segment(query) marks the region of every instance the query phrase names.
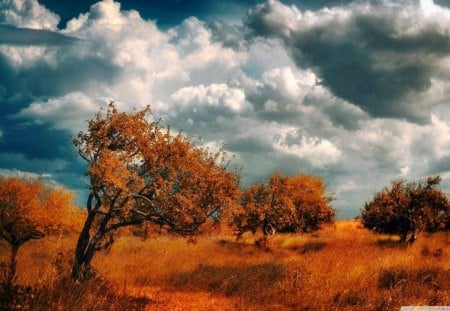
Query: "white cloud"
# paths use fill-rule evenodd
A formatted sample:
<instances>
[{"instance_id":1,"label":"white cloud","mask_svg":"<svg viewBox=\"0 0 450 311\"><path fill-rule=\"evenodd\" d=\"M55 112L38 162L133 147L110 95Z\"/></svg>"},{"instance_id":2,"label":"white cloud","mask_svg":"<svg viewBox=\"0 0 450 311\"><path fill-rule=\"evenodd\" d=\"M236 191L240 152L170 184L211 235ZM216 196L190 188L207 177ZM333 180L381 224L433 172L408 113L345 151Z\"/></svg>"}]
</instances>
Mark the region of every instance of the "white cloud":
<instances>
[{"instance_id":1,"label":"white cloud","mask_svg":"<svg viewBox=\"0 0 450 311\"><path fill-rule=\"evenodd\" d=\"M30 179L47 178L51 178L52 174L49 173L39 174L32 172L22 171L15 169L0 169L0 176L17 177Z\"/></svg>"},{"instance_id":2,"label":"white cloud","mask_svg":"<svg viewBox=\"0 0 450 311\"><path fill-rule=\"evenodd\" d=\"M305 91L309 91L316 83L316 77L313 73L309 71L301 72L296 76L291 68L292 67L282 67L273 69L264 73L262 77L262 82L269 87L275 91L287 97L303 100L303 97L307 94L301 94Z\"/></svg>"},{"instance_id":3,"label":"white cloud","mask_svg":"<svg viewBox=\"0 0 450 311\"><path fill-rule=\"evenodd\" d=\"M171 95L171 99L175 102L175 104L199 106L203 105L216 106L222 106L234 112L239 112L245 108L245 94L241 89L231 88L226 84L213 84L206 86L202 85L185 87L178 90L178 91Z\"/></svg>"},{"instance_id":4,"label":"white cloud","mask_svg":"<svg viewBox=\"0 0 450 311\"><path fill-rule=\"evenodd\" d=\"M48 185L50 185L56 187L67 187L56 180L54 176L50 173L45 173L39 174L32 172L28 171L24 171L13 169L1 169L0 167L0 176L7 177L15 177L27 179L41 179Z\"/></svg>"},{"instance_id":5,"label":"white cloud","mask_svg":"<svg viewBox=\"0 0 450 311\"><path fill-rule=\"evenodd\" d=\"M173 36L172 40L181 54L184 67L188 70L194 70L205 69L213 64L216 73L226 73L231 70L237 69L247 57L244 53L238 53L230 48L225 48L219 43L212 42L212 35L210 30L206 28L204 24L194 17L191 17L183 22L179 27L175 27L172 31Z\"/></svg>"},{"instance_id":6,"label":"white cloud","mask_svg":"<svg viewBox=\"0 0 450 311\"><path fill-rule=\"evenodd\" d=\"M12 66L13 67L20 70L23 69L27 70L38 63L43 62L50 64L54 64L55 51L46 47L33 46L31 47L20 47L14 46L0 45L0 53L7 58Z\"/></svg>"},{"instance_id":7,"label":"white cloud","mask_svg":"<svg viewBox=\"0 0 450 311\"><path fill-rule=\"evenodd\" d=\"M269 38L265 39L254 39L248 44L247 49L248 56L247 61L243 64L243 68L248 75L256 79L260 78L261 74L264 72L270 71L271 69L287 67L294 68L295 64L288 53L281 40Z\"/></svg>"},{"instance_id":8,"label":"white cloud","mask_svg":"<svg viewBox=\"0 0 450 311\"><path fill-rule=\"evenodd\" d=\"M36 0L2 0L0 3L0 24L4 24L27 28L40 29L56 30L59 20L59 16L45 8Z\"/></svg>"},{"instance_id":9,"label":"white cloud","mask_svg":"<svg viewBox=\"0 0 450 311\"><path fill-rule=\"evenodd\" d=\"M342 154L342 152L331 142L329 140L318 137L310 136L305 133L299 133L296 128L286 128L281 130L280 132L274 136L274 148L284 153L292 155L308 162L314 167L323 168L331 164L338 162Z\"/></svg>"},{"instance_id":10,"label":"white cloud","mask_svg":"<svg viewBox=\"0 0 450 311\"><path fill-rule=\"evenodd\" d=\"M99 111L100 107L104 107L104 100L95 100L87 96L81 92L74 92L58 98L52 98L44 102L34 102L28 107L20 111L16 116L18 118L33 118L39 122L43 122L54 123L56 128L63 129L67 129L76 132L84 129L86 125L86 120L89 119Z\"/></svg>"}]
</instances>

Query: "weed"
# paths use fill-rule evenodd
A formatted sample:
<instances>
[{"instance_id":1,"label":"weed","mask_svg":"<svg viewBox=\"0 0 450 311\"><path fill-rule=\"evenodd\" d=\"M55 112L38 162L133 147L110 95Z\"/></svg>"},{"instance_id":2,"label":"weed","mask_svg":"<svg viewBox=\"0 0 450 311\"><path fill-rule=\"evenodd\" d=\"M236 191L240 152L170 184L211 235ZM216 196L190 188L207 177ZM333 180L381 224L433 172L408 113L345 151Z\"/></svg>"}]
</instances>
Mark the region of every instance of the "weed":
<instances>
[{"instance_id":1,"label":"weed","mask_svg":"<svg viewBox=\"0 0 450 311\"><path fill-rule=\"evenodd\" d=\"M386 269L382 270L379 276L378 283L378 287L382 289L392 289L402 284L407 280L408 274L406 270L401 268L389 268L391 269Z\"/></svg>"},{"instance_id":2,"label":"weed","mask_svg":"<svg viewBox=\"0 0 450 311\"><path fill-rule=\"evenodd\" d=\"M361 292L354 290L343 290L345 291L340 291L333 297L332 302L336 307L350 306L354 307L358 306L362 306L366 304L368 300L365 293L361 293Z\"/></svg>"},{"instance_id":3,"label":"weed","mask_svg":"<svg viewBox=\"0 0 450 311\"><path fill-rule=\"evenodd\" d=\"M207 265L200 265L194 270L189 272L177 273L171 276L168 283L179 290L204 290L227 296L233 295L246 296L252 296L256 295L258 291L271 286L282 277L284 269L280 264L272 262L265 262L267 263L243 267L222 267Z\"/></svg>"}]
</instances>

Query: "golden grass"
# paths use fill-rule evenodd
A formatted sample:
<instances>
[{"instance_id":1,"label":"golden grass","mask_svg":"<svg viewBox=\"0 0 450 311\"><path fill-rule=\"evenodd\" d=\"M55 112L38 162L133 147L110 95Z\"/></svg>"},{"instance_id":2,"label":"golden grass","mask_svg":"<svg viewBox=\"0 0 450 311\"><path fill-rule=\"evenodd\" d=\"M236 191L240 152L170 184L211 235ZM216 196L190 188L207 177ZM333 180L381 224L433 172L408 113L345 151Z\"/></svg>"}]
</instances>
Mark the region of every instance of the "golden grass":
<instances>
[{"instance_id":1,"label":"golden grass","mask_svg":"<svg viewBox=\"0 0 450 311\"><path fill-rule=\"evenodd\" d=\"M125 236L117 240L110 250L98 254L93 263L99 275L117 295L148 298L147 310L397 310L402 305L450 305L450 244L449 233L421 234L415 244L407 248L399 246L397 238L375 235L360 227L356 221L340 221L315 233L303 235L282 234L271 237L268 242L269 249L260 249L253 245L254 237L247 235L239 242L226 235L207 235L199 237L196 244L187 244L186 239L169 236L156 236L146 240ZM49 285L58 277L58 270L52 264L57 258L73 249L75 237L56 238L52 237L26 244L19 254L19 283L31 285ZM1 244L1 259L6 260L6 245ZM80 303L103 305L90 298ZM59 308L64 309L64 302L62 298L58 302ZM117 310L123 301L117 298ZM134 304L135 308L143 308L141 304ZM64 291L59 286L55 290Z\"/></svg>"}]
</instances>

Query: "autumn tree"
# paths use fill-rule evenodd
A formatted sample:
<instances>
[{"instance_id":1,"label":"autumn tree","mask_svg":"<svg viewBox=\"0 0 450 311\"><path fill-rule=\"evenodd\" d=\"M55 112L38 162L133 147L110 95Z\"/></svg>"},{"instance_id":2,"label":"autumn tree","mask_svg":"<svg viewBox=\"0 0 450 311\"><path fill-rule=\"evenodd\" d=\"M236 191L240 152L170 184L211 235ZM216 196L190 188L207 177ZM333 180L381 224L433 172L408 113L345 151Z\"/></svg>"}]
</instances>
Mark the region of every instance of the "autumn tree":
<instances>
[{"instance_id":1,"label":"autumn tree","mask_svg":"<svg viewBox=\"0 0 450 311\"><path fill-rule=\"evenodd\" d=\"M72 274L73 279L82 280L89 278L92 274L91 262L96 252L106 248L112 244L117 230L122 227L136 225L148 222L157 225L165 231L181 234L191 234L210 218L220 218L223 209L233 202L237 194L238 174L228 170L228 162L224 151L213 153L195 146L188 138L180 134L173 135L168 127L160 121L149 121L150 112L149 108L131 113L118 112L113 102L105 112L99 112L94 119L88 120L88 131L79 133L74 142L79 154L87 163L87 173L90 183L90 194L87 201L87 217L77 243Z\"/></svg>"},{"instance_id":2,"label":"autumn tree","mask_svg":"<svg viewBox=\"0 0 450 311\"><path fill-rule=\"evenodd\" d=\"M72 203L73 197L73 193L61 188L54 187L47 185L40 179L27 179L16 177L8 177L0 176L0 238L4 240L10 245L11 249L9 264L4 276L6 285L10 287L14 284L16 277L17 255L20 248L23 244L31 240L41 239L47 234L77 229L77 219L79 219L80 212Z\"/></svg>"},{"instance_id":3,"label":"autumn tree","mask_svg":"<svg viewBox=\"0 0 450 311\"><path fill-rule=\"evenodd\" d=\"M240 199L240 205L232 214L230 218L232 227L236 228L236 233L238 238L244 233L248 231L254 233L260 229L265 237L273 231L284 232L307 232L319 229L320 225L324 223L328 223L334 221L334 209L329 206L331 199L326 193L324 182L320 177L302 175L290 177L284 177L279 173L272 175L266 183L256 183L243 190Z\"/></svg>"},{"instance_id":4,"label":"autumn tree","mask_svg":"<svg viewBox=\"0 0 450 311\"><path fill-rule=\"evenodd\" d=\"M420 180L417 182L407 182L403 180L393 181L390 187L386 187L380 191L376 193L371 201L366 202L361 216L362 224L367 228L378 233L395 234L400 235L400 242L404 243L408 242L411 243L415 241L419 230L433 231L442 230L448 226L450 215L450 206L447 197L438 187L441 180L439 176L436 177L429 177L426 181ZM411 234L409 238L407 234Z\"/></svg>"}]
</instances>

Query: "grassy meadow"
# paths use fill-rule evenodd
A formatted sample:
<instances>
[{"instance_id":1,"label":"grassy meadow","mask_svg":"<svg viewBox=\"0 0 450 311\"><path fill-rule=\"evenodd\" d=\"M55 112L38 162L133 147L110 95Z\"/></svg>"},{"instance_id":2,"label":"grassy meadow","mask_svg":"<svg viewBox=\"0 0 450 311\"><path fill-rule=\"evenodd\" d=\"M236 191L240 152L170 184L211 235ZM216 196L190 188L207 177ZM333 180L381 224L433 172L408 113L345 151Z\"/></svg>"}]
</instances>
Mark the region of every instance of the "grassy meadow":
<instances>
[{"instance_id":1,"label":"grassy meadow","mask_svg":"<svg viewBox=\"0 0 450 311\"><path fill-rule=\"evenodd\" d=\"M97 271L97 277L86 284L73 283L68 277L76 237L49 237L25 244L18 254L18 284L25 285L23 297L15 302L16 309L47 310L280 310L398 310L401 305L450 305L450 233L420 234L417 242L410 247L401 247L395 237L375 235L364 229L356 221L339 221L334 225L325 227L318 232L304 235L277 234L269 238L267 250L255 247L253 235L245 235L242 240L236 242L233 236L218 232L203 235L188 243L185 238L162 235L151 236L145 240L124 234L109 249L98 254L93 263ZM2 262L8 260L7 244L0 244Z\"/></svg>"}]
</instances>

